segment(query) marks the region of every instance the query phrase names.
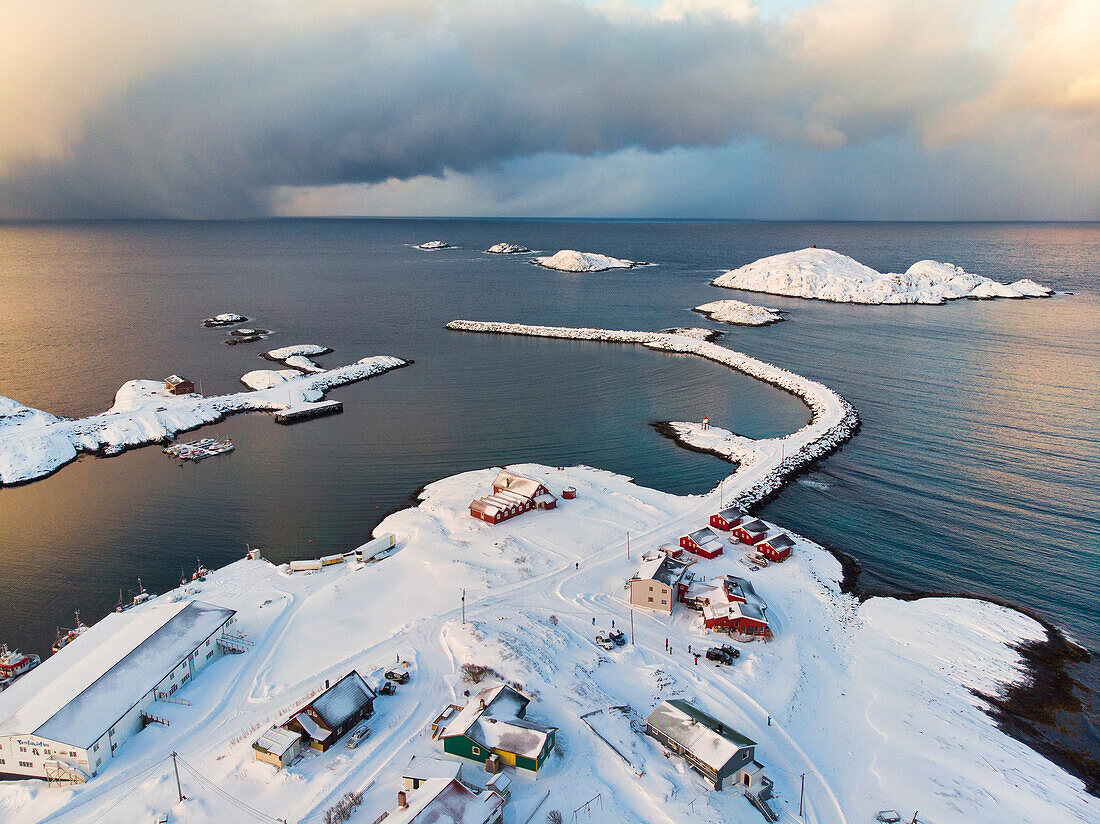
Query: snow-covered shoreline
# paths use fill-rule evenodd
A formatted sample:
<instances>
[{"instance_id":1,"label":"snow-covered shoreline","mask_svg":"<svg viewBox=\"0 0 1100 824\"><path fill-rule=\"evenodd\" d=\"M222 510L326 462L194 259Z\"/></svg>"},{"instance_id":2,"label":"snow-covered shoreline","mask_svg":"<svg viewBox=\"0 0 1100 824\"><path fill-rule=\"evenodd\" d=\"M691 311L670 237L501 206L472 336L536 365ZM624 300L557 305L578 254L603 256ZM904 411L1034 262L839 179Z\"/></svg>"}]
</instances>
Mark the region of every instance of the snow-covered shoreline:
<instances>
[{"instance_id":1,"label":"snow-covered shoreline","mask_svg":"<svg viewBox=\"0 0 1100 824\"><path fill-rule=\"evenodd\" d=\"M811 421L795 432L780 438L756 440L736 436L730 441L722 429L721 443L729 443L730 457L740 466L733 477L737 487L736 501L745 508L765 499L781 487L786 477L837 449L858 431L860 417L852 405L829 387L784 369L704 340L677 334L588 328L550 327L498 322L455 320L447 324L448 330L638 344L657 350L696 355L721 364L794 394L806 403L811 412ZM713 429L703 430L702 425L686 422L669 422L670 426L684 443L707 449L713 449L718 437Z\"/></svg>"},{"instance_id":2,"label":"snow-covered shoreline","mask_svg":"<svg viewBox=\"0 0 1100 824\"><path fill-rule=\"evenodd\" d=\"M714 321L735 325L754 326L762 326L780 322L784 320L780 311L735 300L721 300L711 302L695 307L693 311L704 315Z\"/></svg>"},{"instance_id":3,"label":"snow-covered shoreline","mask_svg":"<svg viewBox=\"0 0 1100 824\"><path fill-rule=\"evenodd\" d=\"M917 261L903 274L881 273L847 256L831 250L810 248L769 256L724 273L711 282L714 286L786 296L835 302L874 305L891 304L938 304L963 298L980 299L1050 297L1054 291L1027 279L1004 285L984 276L972 274L955 265L931 260Z\"/></svg>"},{"instance_id":4,"label":"snow-covered shoreline","mask_svg":"<svg viewBox=\"0 0 1100 824\"><path fill-rule=\"evenodd\" d=\"M303 411L320 401L329 389L370 378L408 363L393 356L372 356L342 367L294 377L264 369L248 373L246 386L265 388L219 396L173 395L167 392L162 381L132 380L120 387L112 407L105 412L80 419L65 419L25 406L12 399L0 396L0 486L29 482L50 475L85 452L111 456L130 448L170 439L179 433L222 420L227 415L251 411ZM279 377L264 381L268 372Z\"/></svg>"}]
</instances>

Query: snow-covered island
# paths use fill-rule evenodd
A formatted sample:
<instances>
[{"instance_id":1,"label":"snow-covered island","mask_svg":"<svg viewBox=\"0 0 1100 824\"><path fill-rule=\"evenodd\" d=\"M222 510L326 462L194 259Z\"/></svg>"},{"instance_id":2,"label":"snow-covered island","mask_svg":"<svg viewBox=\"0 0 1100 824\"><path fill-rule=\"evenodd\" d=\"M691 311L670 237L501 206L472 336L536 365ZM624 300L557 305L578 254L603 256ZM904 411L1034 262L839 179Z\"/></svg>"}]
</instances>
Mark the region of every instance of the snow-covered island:
<instances>
[{"instance_id":1,"label":"snow-covered island","mask_svg":"<svg viewBox=\"0 0 1100 824\"><path fill-rule=\"evenodd\" d=\"M533 258L530 262L541 267L566 272L595 272L613 269L629 269L649 264L644 262L619 259L596 253L586 253L573 250L561 250L553 255Z\"/></svg>"},{"instance_id":2,"label":"snow-covered island","mask_svg":"<svg viewBox=\"0 0 1100 824\"><path fill-rule=\"evenodd\" d=\"M695 307L693 311L701 313L713 320L734 325L761 326L776 323L784 320L782 314L777 310L751 304L737 300L719 300Z\"/></svg>"},{"instance_id":3,"label":"snow-covered island","mask_svg":"<svg viewBox=\"0 0 1100 824\"><path fill-rule=\"evenodd\" d=\"M249 319L242 315L234 313L223 313L204 319L203 325L207 327L221 327L245 322Z\"/></svg>"},{"instance_id":4,"label":"snow-covered island","mask_svg":"<svg viewBox=\"0 0 1100 824\"><path fill-rule=\"evenodd\" d=\"M503 255L527 253L531 251L528 247L522 245L502 242L489 247L485 252L491 254L499 254Z\"/></svg>"},{"instance_id":5,"label":"snow-covered island","mask_svg":"<svg viewBox=\"0 0 1100 824\"><path fill-rule=\"evenodd\" d=\"M313 357L329 353L334 350L326 346L314 344L300 344L282 347L265 352L262 356L266 359L278 362L304 373L321 373L325 370L313 361Z\"/></svg>"},{"instance_id":6,"label":"snow-covered island","mask_svg":"<svg viewBox=\"0 0 1100 824\"><path fill-rule=\"evenodd\" d=\"M742 290L836 302L863 304L941 304L946 301L967 298L979 299L1049 297L1054 291L1029 279L1023 279L1010 284L1002 284L980 275L968 273L953 264L927 260L917 261L903 274L887 274L879 272L847 256L828 249L808 248L764 258L725 273L712 281L712 285Z\"/></svg>"},{"instance_id":7,"label":"snow-covered island","mask_svg":"<svg viewBox=\"0 0 1100 824\"><path fill-rule=\"evenodd\" d=\"M452 248L451 244L449 244L441 240L432 240L417 245L415 248L422 250L438 250Z\"/></svg>"},{"instance_id":8,"label":"snow-covered island","mask_svg":"<svg viewBox=\"0 0 1100 824\"><path fill-rule=\"evenodd\" d=\"M112 407L105 412L80 419L67 419L25 406L8 397L0 396L0 485L22 483L49 475L83 453L117 454L132 447L168 440L179 433L221 420L230 414L252 411L271 411L287 420L308 415L312 410L338 402L321 400L329 389L370 378L406 364L404 360L390 356L371 356L345 366L306 375L260 370L245 375L244 384L256 390L209 397L196 394L173 394L163 381L131 380L118 389Z\"/></svg>"}]
</instances>

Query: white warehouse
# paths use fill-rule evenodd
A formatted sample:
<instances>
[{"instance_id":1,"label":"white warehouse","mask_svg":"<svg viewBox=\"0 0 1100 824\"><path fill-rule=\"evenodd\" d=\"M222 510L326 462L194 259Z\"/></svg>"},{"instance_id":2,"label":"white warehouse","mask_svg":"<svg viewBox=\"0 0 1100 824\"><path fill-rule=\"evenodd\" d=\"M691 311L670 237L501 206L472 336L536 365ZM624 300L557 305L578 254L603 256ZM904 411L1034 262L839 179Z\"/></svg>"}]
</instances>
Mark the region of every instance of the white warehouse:
<instances>
[{"instance_id":1,"label":"white warehouse","mask_svg":"<svg viewBox=\"0 0 1100 824\"><path fill-rule=\"evenodd\" d=\"M124 742L142 729L157 712L153 704L158 695L171 695L191 680L199 670L235 646L233 639L221 640L225 630L233 624L235 611L196 600L171 603L155 603L107 616L0 694L0 778L14 779L63 777L74 779L94 777Z\"/></svg>"}]
</instances>

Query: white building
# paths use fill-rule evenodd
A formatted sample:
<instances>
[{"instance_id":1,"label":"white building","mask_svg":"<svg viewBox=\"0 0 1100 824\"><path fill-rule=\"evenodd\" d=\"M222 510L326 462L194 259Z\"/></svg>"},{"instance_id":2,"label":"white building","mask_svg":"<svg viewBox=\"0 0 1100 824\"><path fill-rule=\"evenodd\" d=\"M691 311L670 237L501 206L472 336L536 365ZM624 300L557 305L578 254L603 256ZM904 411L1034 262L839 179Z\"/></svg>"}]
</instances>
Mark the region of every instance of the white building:
<instances>
[{"instance_id":1,"label":"white building","mask_svg":"<svg viewBox=\"0 0 1100 824\"><path fill-rule=\"evenodd\" d=\"M94 777L122 744L149 723L148 715L156 716L155 701L158 695L173 695L226 648L218 641L234 620L235 611L197 601L155 603L107 616L0 694L0 778L46 778L56 774L59 766L76 770L86 778Z\"/></svg>"}]
</instances>

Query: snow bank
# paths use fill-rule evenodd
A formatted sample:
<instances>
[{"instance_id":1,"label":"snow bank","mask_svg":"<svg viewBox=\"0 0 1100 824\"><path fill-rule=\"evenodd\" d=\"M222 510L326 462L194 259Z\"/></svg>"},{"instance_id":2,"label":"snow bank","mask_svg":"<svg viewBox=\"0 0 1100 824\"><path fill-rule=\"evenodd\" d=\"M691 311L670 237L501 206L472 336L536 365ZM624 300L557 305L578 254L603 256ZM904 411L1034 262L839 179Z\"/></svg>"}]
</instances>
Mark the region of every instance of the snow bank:
<instances>
[{"instance_id":1,"label":"snow bank","mask_svg":"<svg viewBox=\"0 0 1100 824\"><path fill-rule=\"evenodd\" d=\"M303 410L320 401L329 389L368 378L407 364L401 359L389 356L375 356L335 369L290 378L286 373L263 370L248 373L242 380L256 390L206 398L196 395L171 395L162 381L132 380L118 389L113 406L103 414L72 420L61 418L23 406L12 399L0 396L0 485L26 482L49 474L76 458L79 452L100 452L110 456L131 447L168 440L180 432L218 421L230 414L251 411Z\"/></svg>"},{"instance_id":2,"label":"snow bank","mask_svg":"<svg viewBox=\"0 0 1100 824\"><path fill-rule=\"evenodd\" d=\"M618 268L633 268L645 264L641 262L619 259L595 253L584 253L572 250L562 250L551 256L547 257L537 257L531 260L531 263L550 269L569 272L595 272Z\"/></svg>"},{"instance_id":3,"label":"snow bank","mask_svg":"<svg viewBox=\"0 0 1100 824\"><path fill-rule=\"evenodd\" d=\"M329 353L333 351L330 347L313 344L299 344L279 348L263 353L266 358L277 361L284 361L288 358L295 356L304 356L308 357L321 355Z\"/></svg>"},{"instance_id":4,"label":"snow bank","mask_svg":"<svg viewBox=\"0 0 1100 824\"><path fill-rule=\"evenodd\" d=\"M498 254L517 254L531 252L528 247L516 244L502 242L494 245L487 249L485 253Z\"/></svg>"},{"instance_id":5,"label":"snow bank","mask_svg":"<svg viewBox=\"0 0 1100 824\"><path fill-rule=\"evenodd\" d=\"M285 370L255 370L247 373L240 378L241 383L250 389L255 390L268 389L285 383L289 380L301 376L301 372L295 368Z\"/></svg>"},{"instance_id":6,"label":"snow bank","mask_svg":"<svg viewBox=\"0 0 1100 824\"><path fill-rule=\"evenodd\" d=\"M415 248L423 250L434 250L451 248L451 245L441 240L433 240L431 241L425 242L418 245Z\"/></svg>"},{"instance_id":7,"label":"snow bank","mask_svg":"<svg viewBox=\"0 0 1100 824\"><path fill-rule=\"evenodd\" d=\"M828 249L809 248L767 257L725 273L711 282L715 286L836 302L864 304L939 304L964 297L987 298L1001 297L1018 298L1051 296L1052 290L1026 279L1010 285L1001 284L983 276L968 273L953 264L924 260L916 262L903 274L883 274L849 257Z\"/></svg>"},{"instance_id":8,"label":"snow bank","mask_svg":"<svg viewBox=\"0 0 1100 824\"><path fill-rule=\"evenodd\" d=\"M719 300L695 307L694 311L701 313L713 320L736 325L761 326L783 321L780 311L735 300Z\"/></svg>"}]
</instances>

